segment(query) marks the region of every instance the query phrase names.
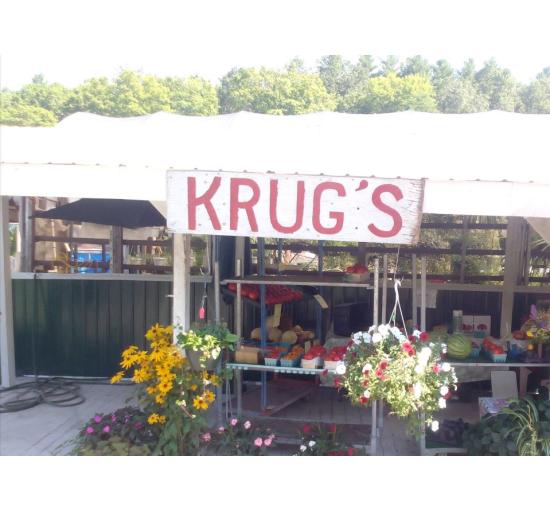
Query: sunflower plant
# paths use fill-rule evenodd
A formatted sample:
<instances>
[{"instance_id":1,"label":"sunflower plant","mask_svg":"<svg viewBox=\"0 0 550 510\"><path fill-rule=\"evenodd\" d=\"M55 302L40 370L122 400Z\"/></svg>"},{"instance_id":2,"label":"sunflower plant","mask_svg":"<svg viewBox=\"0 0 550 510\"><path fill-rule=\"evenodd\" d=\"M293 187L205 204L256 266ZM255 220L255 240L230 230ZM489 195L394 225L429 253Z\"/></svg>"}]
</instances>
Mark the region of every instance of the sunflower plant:
<instances>
[{"instance_id":1,"label":"sunflower plant","mask_svg":"<svg viewBox=\"0 0 550 510\"><path fill-rule=\"evenodd\" d=\"M343 363L336 368L337 384L345 388L352 403L362 406L368 406L373 400L381 400L387 403L392 413L409 419L409 432L418 434L421 424L419 420L420 414L424 413L426 422L435 432L438 428L438 422L432 418L434 413L445 407L452 387L456 389L457 378L450 364L442 361L441 355L447 347L441 343L430 342L427 334L416 331L408 337L397 327L388 325L371 326L368 332L356 332L349 343Z\"/></svg>"},{"instance_id":2,"label":"sunflower plant","mask_svg":"<svg viewBox=\"0 0 550 510\"><path fill-rule=\"evenodd\" d=\"M193 370L179 345L172 343L173 333L172 325L165 327L155 324L145 335L148 342L148 349L142 350L135 346L130 346L122 353L121 370L111 378L111 382L116 383L126 375L130 376L132 381L140 385L139 402L146 413L148 424L159 427L159 439L154 453L165 455L180 455L193 453L199 448L200 434L206 427L205 413L215 400L215 388L221 385L221 378L205 369Z\"/></svg>"}]
</instances>

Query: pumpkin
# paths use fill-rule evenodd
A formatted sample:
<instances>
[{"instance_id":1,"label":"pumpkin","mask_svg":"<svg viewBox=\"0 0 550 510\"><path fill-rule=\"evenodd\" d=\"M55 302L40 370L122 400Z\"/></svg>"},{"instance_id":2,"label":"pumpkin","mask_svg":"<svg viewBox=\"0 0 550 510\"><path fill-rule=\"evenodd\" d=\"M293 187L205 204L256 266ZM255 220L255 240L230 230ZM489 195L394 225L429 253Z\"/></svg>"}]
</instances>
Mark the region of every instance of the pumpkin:
<instances>
[{"instance_id":1,"label":"pumpkin","mask_svg":"<svg viewBox=\"0 0 550 510\"><path fill-rule=\"evenodd\" d=\"M282 340L283 342L293 344L297 342L298 338L298 337L295 331L291 330L288 330L284 332L282 336Z\"/></svg>"}]
</instances>

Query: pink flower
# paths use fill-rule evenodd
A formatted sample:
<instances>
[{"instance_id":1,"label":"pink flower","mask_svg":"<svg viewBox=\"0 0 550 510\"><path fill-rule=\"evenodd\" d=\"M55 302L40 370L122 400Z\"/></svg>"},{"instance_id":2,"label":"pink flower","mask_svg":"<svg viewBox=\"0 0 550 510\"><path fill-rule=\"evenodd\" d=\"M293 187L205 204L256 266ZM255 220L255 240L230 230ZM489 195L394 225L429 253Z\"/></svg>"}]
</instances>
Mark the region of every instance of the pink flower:
<instances>
[{"instance_id":1,"label":"pink flower","mask_svg":"<svg viewBox=\"0 0 550 510\"><path fill-rule=\"evenodd\" d=\"M263 442L262 438L259 437L254 440L254 445L258 447L261 447L263 443Z\"/></svg>"},{"instance_id":2,"label":"pink flower","mask_svg":"<svg viewBox=\"0 0 550 510\"><path fill-rule=\"evenodd\" d=\"M439 365L434 365L432 370L433 370L434 373L437 374L440 372L440 368Z\"/></svg>"},{"instance_id":3,"label":"pink flower","mask_svg":"<svg viewBox=\"0 0 550 510\"><path fill-rule=\"evenodd\" d=\"M250 429L251 425L251 422L247 420L243 425L243 426L246 430Z\"/></svg>"},{"instance_id":4,"label":"pink flower","mask_svg":"<svg viewBox=\"0 0 550 510\"><path fill-rule=\"evenodd\" d=\"M108 434L110 431L110 427L111 426L107 425L106 426L102 428L103 432Z\"/></svg>"},{"instance_id":5,"label":"pink flower","mask_svg":"<svg viewBox=\"0 0 550 510\"><path fill-rule=\"evenodd\" d=\"M272 439L271 436L267 438L264 441L264 445L269 447L272 443Z\"/></svg>"},{"instance_id":6,"label":"pink flower","mask_svg":"<svg viewBox=\"0 0 550 510\"><path fill-rule=\"evenodd\" d=\"M94 418L95 423L100 423L102 421L102 417L99 415L95 415Z\"/></svg>"},{"instance_id":7,"label":"pink flower","mask_svg":"<svg viewBox=\"0 0 550 510\"><path fill-rule=\"evenodd\" d=\"M337 431L336 426L335 424L331 424L328 428L329 432L334 434Z\"/></svg>"},{"instance_id":8,"label":"pink flower","mask_svg":"<svg viewBox=\"0 0 550 510\"><path fill-rule=\"evenodd\" d=\"M218 433L223 433L225 432L225 428L222 426L221 425L218 429Z\"/></svg>"},{"instance_id":9,"label":"pink flower","mask_svg":"<svg viewBox=\"0 0 550 510\"><path fill-rule=\"evenodd\" d=\"M232 418L230 421L231 426L236 426L238 422L238 419L236 418Z\"/></svg>"},{"instance_id":10,"label":"pink flower","mask_svg":"<svg viewBox=\"0 0 550 510\"><path fill-rule=\"evenodd\" d=\"M387 368L388 364L389 363L385 360L382 360L379 365L379 367L381 370L385 370Z\"/></svg>"},{"instance_id":11,"label":"pink flower","mask_svg":"<svg viewBox=\"0 0 550 510\"><path fill-rule=\"evenodd\" d=\"M383 374L383 370L380 368L378 368L375 372L376 377L381 378L382 378Z\"/></svg>"},{"instance_id":12,"label":"pink flower","mask_svg":"<svg viewBox=\"0 0 550 510\"><path fill-rule=\"evenodd\" d=\"M201 436L202 441L207 442L209 442L211 440L211 436L209 432L205 433Z\"/></svg>"},{"instance_id":13,"label":"pink flower","mask_svg":"<svg viewBox=\"0 0 550 510\"><path fill-rule=\"evenodd\" d=\"M115 414L112 414L111 416L111 420L114 424L117 420L117 418Z\"/></svg>"},{"instance_id":14,"label":"pink flower","mask_svg":"<svg viewBox=\"0 0 550 510\"><path fill-rule=\"evenodd\" d=\"M305 424L302 429L302 430L304 434L308 434L311 433L312 429L312 428L309 424Z\"/></svg>"},{"instance_id":15,"label":"pink flower","mask_svg":"<svg viewBox=\"0 0 550 510\"><path fill-rule=\"evenodd\" d=\"M408 342L403 342L402 347L404 351L409 352L412 348L412 347L411 343L407 341Z\"/></svg>"},{"instance_id":16,"label":"pink flower","mask_svg":"<svg viewBox=\"0 0 550 510\"><path fill-rule=\"evenodd\" d=\"M341 381L340 378L336 377L335 377L333 381L333 382L334 387L338 387L341 385Z\"/></svg>"},{"instance_id":17,"label":"pink flower","mask_svg":"<svg viewBox=\"0 0 550 510\"><path fill-rule=\"evenodd\" d=\"M90 426L89 425L86 429L86 433L88 434L92 434L94 431L94 429Z\"/></svg>"},{"instance_id":18,"label":"pink flower","mask_svg":"<svg viewBox=\"0 0 550 510\"><path fill-rule=\"evenodd\" d=\"M323 376L327 376L328 374L328 369L324 369L322 373L320 374Z\"/></svg>"},{"instance_id":19,"label":"pink flower","mask_svg":"<svg viewBox=\"0 0 550 510\"><path fill-rule=\"evenodd\" d=\"M429 334L426 332L422 332L419 337L422 342L425 342L429 340Z\"/></svg>"}]
</instances>

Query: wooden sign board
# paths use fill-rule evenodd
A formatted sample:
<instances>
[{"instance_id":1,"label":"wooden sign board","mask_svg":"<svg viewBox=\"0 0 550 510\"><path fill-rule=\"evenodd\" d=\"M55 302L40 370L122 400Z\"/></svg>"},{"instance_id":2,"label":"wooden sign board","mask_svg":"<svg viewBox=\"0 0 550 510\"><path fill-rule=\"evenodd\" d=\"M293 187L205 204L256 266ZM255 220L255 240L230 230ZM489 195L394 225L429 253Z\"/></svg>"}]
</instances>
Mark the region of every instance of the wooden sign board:
<instances>
[{"instance_id":1,"label":"wooden sign board","mask_svg":"<svg viewBox=\"0 0 550 510\"><path fill-rule=\"evenodd\" d=\"M325 239L347 241L398 244L415 244L418 240L421 219L424 182L420 180L317 176L171 170L167 173L167 221L169 230L180 233L321 240Z\"/></svg>"}]
</instances>

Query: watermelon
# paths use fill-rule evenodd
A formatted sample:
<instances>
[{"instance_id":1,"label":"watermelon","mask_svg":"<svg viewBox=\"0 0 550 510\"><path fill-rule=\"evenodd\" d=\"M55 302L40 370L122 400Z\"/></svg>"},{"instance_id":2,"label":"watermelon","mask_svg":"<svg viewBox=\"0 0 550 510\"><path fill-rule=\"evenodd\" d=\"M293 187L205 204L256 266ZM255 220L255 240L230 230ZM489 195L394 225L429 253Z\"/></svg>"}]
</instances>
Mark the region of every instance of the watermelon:
<instances>
[{"instance_id":1,"label":"watermelon","mask_svg":"<svg viewBox=\"0 0 550 510\"><path fill-rule=\"evenodd\" d=\"M472 348L471 340L460 334L454 334L450 335L447 341L447 352L450 357L458 359L465 359L470 355Z\"/></svg>"}]
</instances>

